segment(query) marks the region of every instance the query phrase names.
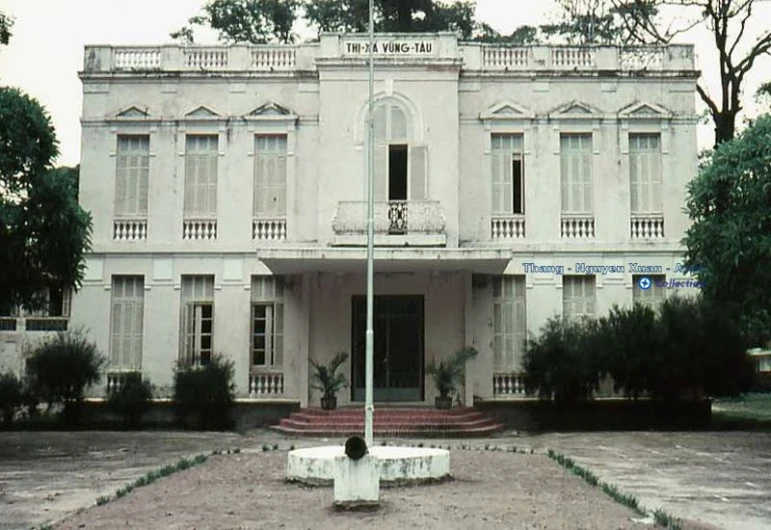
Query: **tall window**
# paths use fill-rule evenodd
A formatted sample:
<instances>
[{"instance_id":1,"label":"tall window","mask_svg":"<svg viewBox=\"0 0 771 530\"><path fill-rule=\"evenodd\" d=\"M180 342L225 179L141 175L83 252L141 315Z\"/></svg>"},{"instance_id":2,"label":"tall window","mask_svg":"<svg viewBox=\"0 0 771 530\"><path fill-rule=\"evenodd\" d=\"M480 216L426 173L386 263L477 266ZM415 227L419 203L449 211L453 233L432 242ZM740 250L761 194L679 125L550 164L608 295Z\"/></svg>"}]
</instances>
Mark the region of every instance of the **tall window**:
<instances>
[{"instance_id":1,"label":"tall window","mask_svg":"<svg viewBox=\"0 0 771 530\"><path fill-rule=\"evenodd\" d=\"M375 197L377 201L421 201L427 198L428 155L426 145L416 145L410 116L406 108L395 99L387 99L378 103L374 113L375 158L374 163L374 175Z\"/></svg>"},{"instance_id":2,"label":"tall window","mask_svg":"<svg viewBox=\"0 0 771 530\"><path fill-rule=\"evenodd\" d=\"M185 166L185 189L184 210L185 218L216 218L218 160L218 137L214 135L188 135L186 139Z\"/></svg>"},{"instance_id":3,"label":"tall window","mask_svg":"<svg viewBox=\"0 0 771 530\"><path fill-rule=\"evenodd\" d=\"M584 276L573 276L567 275L563 277L563 316L567 318L574 318L595 315L596 298L595 277L590 275Z\"/></svg>"},{"instance_id":4,"label":"tall window","mask_svg":"<svg viewBox=\"0 0 771 530\"><path fill-rule=\"evenodd\" d=\"M145 218L147 214L149 169L149 136L122 135L118 136L117 157L115 202L115 216L121 218Z\"/></svg>"},{"instance_id":5,"label":"tall window","mask_svg":"<svg viewBox=\"0 0 771 530\"><path fill-rule=\"evenodd\" d=\"M593 214L592 154L592 134L561 134L560 139L562 214Z\"/></svg>"},{"instance_id":6,"label":"tall window","mask_svg":"<svg viewBox=\"0 0 771 530\"><path fill-rule=\"evenodd\" d=\"M253 201L255 218L283 218L286 214L286 187L287 165L287 135L257 135L255 139L255 161L254 184L254 196Z\"/></svg>"},{"instance_id":7,"label":"tall window","mask_svg":"<svg viewBox=\"0 0 771 530\"><path fill-rule=\"evenodd\" d=\"M137 371L141 369L143 333L144 293L144 284L142 276L113 276L112 281L111 295L112 299L111 309L110 344L109 369L119 371Z\"/></svg>"},{"instance_id":8,"label":"tall window","mask_svg":"<svg viewBox=\"0 0 771 530\"><path fill-rule=\"evenodd\" d=\"M493 214L524 214L524 176L523 139L522 135L504 134L493 134L491 139L492 161L492 180Z\"/></svg>"},{"instance_id":9,"label":"tall window","mask_svg":"<svg viewBox=\"0 0 771 530\"><path fill-rule=\"evenodd\" d=\"M181 309L181 347L180 360L187 365L193 365L206 364L210 361L213 350L213 320L214 298L214 276L182 276Z\"/></svg>"},{"instance_id":10,"label":"tall window","mask_svg":"<svg viewBox=\"0 0 771 530\"><path fill-rule=\"evenodd\" d=\"M633 275L633 303L645 305L650 307L656 309L664 302L666 294L666 289L663 285L666 279L666 275Z\"/></svg>"},{"instance_id":11,"label":"tall window","mask_svg":"<svg viewBox=\"0 0 771 530\"><path fill-rule=\"evenodd\" d=\"M526 338L526 321L525 280L524 276L502 276L493 279L493 336L494 370L500 372L519 370Z\"/></svg>"},{"instance_id":12,"label":"tall window","mask_svg":"<svg viewBox=\"0 0 771 530\"><path fill-rule=\"evenodd\" d=\"M630 180L631 213L636 214L662 213L661 151L659 134L629 134L629 158Z\"/></svg>"},{"instance_id":13,"label":"tall window","mask_svg":"<svg viewBox=\"0 0 771 530\"><path fill-rule=\"evenodd\" d=\"M276 276L252 276L251 342L251 366L256 367L281 367L283 360L283 328L284 324L283 287L283 278Z\"/></svg>"}]
</instances>

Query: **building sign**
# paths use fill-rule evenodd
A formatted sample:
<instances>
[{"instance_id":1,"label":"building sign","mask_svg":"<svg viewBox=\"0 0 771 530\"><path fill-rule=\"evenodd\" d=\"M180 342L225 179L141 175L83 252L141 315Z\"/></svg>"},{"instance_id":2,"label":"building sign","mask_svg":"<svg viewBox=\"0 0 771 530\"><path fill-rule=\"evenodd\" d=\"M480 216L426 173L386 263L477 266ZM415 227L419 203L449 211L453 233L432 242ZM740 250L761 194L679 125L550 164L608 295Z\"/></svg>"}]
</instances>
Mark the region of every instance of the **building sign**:
<instances>
[{"instance_id":1,"label":"building sign","mask_svg":"<svg viewBox=\"0 0 771 530\"><path fill-rule=\"evenodd\" d=\"M373 45L373 54L381 56L393 56L416 55L426 56L433 55L434 47L434 42L430 40L400 40L376 40ZM343 55L367 55L370 53L369 46L369 42L363 41L343 42Z\"/></svg>"}]
</instances>

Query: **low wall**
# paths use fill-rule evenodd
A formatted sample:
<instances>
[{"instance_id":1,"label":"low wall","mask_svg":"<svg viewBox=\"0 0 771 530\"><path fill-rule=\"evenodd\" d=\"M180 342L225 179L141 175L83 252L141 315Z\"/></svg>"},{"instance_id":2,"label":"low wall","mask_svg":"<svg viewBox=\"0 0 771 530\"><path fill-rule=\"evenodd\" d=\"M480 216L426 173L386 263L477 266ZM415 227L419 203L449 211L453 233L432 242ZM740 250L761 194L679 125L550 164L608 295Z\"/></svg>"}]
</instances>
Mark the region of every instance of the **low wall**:
<instances>
[{"instance_id":1,"label":"low wall","mask_svg":"<svg viewBox=\"0 0 771 530\"><path fill-rule=\"evenodd\" d=\"M553 402L534 400L484 400L475 402L475 407L494 417L511 429L533 432L546 431L585 431L671 429L675 430L692 429L706 429L710 428L711 412L711 403L707 401L691 403L666 404L649 400L607 399L592 400L567 409L557 407Z\"/></svg>"}]
</instances>

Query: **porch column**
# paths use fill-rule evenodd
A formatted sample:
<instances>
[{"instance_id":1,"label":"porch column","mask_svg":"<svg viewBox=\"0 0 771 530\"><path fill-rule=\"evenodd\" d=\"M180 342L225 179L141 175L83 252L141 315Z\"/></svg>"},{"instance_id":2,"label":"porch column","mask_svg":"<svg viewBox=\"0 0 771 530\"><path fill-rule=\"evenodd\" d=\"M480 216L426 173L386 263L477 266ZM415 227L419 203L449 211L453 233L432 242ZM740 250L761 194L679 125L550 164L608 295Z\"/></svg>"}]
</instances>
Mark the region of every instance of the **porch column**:
<instances>
[{"instance_id":1,"label":"porch column","mask_svg":"<svg viewBox=\"0 0 771 530\"><path fill-rule=\"evenodd\" d=\"M463 283L462 281L464 296L463 295L464 305L464 326L465 330L463 347L468 346L475 346L474 342L473 307L472 272L467 270L462 273ZM474 375L472 372L475 360L470 360L466 364L464 387L465 392L464 401L464 406L473 406L474 385L473 387Z\"/></svg>"},{"instance_id":2,"label":"porch column","mask_svg":"<svg viewBox=\"0 0 771 530\"><path fill-rule=\"evenodd\" d=\"M302 324L298 332L304 339L304 347L298 361L297 386L296 392L302 408L308 407L309 401L309 361L312 336L313 323L312 306L312 292L314 283L315 273L304 273L302 276L302 302L303 318L301 320Z\"/></svg>"}]
</instances>

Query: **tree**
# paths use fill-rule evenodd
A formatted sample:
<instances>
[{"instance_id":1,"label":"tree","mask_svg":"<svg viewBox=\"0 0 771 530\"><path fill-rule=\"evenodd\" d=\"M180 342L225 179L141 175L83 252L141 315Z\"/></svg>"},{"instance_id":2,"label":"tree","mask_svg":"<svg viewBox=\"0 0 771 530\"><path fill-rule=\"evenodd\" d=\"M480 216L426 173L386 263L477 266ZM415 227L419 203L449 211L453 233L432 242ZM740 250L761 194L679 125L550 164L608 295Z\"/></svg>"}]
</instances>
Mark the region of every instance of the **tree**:
<instances>
[{"instance_id":1,"label":"tree","mask_svg":"<svg viewBox=\"0 0 771 530\"><path fill-rule=\"evenodd\" d=\"M194 27L205 26L218 31L220 40L231 43L242 43L263 44L271 42L289 43L294 41L293 26L298 17L298 10L302 0L209 0L202 9L202 13L189 19L188 25L172 33L171 37L187 43L194 43Z\"/></svg>"},{"instance_id":2,"label":"tree","mask_svg":"<svg viewBox=\"0 0 771 530\"><path fill-rule=\"evenodd\" d=\"M8 45L9 41L12 36L11 29L13 25L13 19L4 13L0 12L0 45Z\"/></svg>"},{"instance_id":3,"label":"tree","mask_svg":"<svg viewBox=\"0 0 771 530\"><path fill-rule=\"evenodd\" d=\"M84 274L84 255L90 248L91 218L77 203L77 169L69 168L52 169L51 164L58 151L56 137L48 115L38 102L14 88L0 88L0 156L0 310L22 304L33 309L40 305L39 293L47 288L78 288Z\"/></svg>"},{"instance_id":4,"label":"tree","mask_svg":"<svg viewBox=\"0 0 771 530\"><path fill-rule=\"evenodd\" d=\"M369 0L209 0L204 6L201 14L189 19L188 25L171 34L172 38L188 43L194 42L194 27L209 27L218 31L220 40L225 42L262 44L272 42L286 43L293 42L295 37L291 30L295 22L303 21L316 27L319 32L364 32L368 30L369 20ZM510 38L501 35L486 24L477 23L474 16L476 5L474 0L463 0L452 2L443 2L439 0L374 0L374 28L376 32L431 32L450 31L455 32L463 39L468 40L478 37L482 40L499 42L503 41L533 43L534 28L526 29Z\"/></svg>"},{"instance_id":5,"label":"tree","mask_svg":"<svg viewBox=\"0 0 771 530\"><path fill-rule=\"evenodd\" d=\"M562 40L569 44L583 45L594 44L617 44L629 37L623 33L623 25L612 5L606 0L558 0L558 10L557 20L549 24L544 24L540 28L546 37L555 40Z\"/></svg>"},{"instance_id":6,"label":"tree","mask_svg":"<svg viewBox=\"0 0 771 530\"><path fill-rule=\"evenodd\" d=\"M759 118L734 140L722 143L712 152L711 157L688 187L686 209L693 224L687 231L684 241L687 247L685 264L698 274L705 297L714 303L733 308L742 322L742 329L752 344L760 344L771 337L771 207L771 114Z\"/></svg>"}]
</instances>

